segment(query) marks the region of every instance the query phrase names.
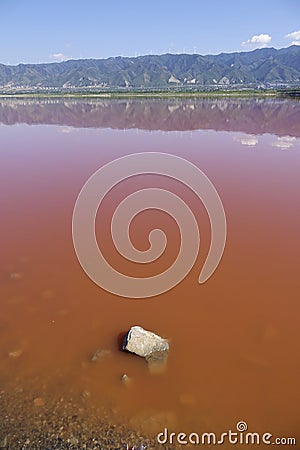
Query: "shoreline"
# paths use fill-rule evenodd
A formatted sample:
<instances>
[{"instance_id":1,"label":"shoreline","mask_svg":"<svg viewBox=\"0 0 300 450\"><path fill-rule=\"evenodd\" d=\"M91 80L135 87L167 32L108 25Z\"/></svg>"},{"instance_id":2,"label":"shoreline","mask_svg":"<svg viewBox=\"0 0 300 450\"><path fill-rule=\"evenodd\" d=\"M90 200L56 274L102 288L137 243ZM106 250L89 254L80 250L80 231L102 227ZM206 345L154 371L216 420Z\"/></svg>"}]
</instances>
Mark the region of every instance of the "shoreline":
<instances>
[{"instance_id":1,"label":"shoreline","mask_svg":"<svg viewBox=\"0 0 300 450\"><path fill-rule=\"evenodd\" d=\"M3 389L0 393L0 447L9 450L92 450L155 450L163 448L156 441L155 436L148 436L142 432L132 429L120 422L120 418L112 419L101 408L97 409L86 400L79 402L70 396L56 398L43 392L41 396L37 396L35 392L30 392L16 387L9 394ZM174 450L179 447L169 445L163 450Z\"/></svg>"},{"instance_id":2,"label":"shoreline","mask_svg":"<svg viewBox=\"0 0 300 450\"><path fill-rule=\"evenodd\" d=\"M142 92L135 91L131 92L102 92L94 93L90 92L84 93L80 92L52 93L0 93L0 99L25 98L31 99L46 98L74 98L78 99L98 98L103 99L149 98L219 98L229 97L240 98L249 98L253 97L260 98L295 98L289 95L285 95L276 91L210 91L188 92L180 91L168 92L164 91Z\"/></svg>"}]
</instances>

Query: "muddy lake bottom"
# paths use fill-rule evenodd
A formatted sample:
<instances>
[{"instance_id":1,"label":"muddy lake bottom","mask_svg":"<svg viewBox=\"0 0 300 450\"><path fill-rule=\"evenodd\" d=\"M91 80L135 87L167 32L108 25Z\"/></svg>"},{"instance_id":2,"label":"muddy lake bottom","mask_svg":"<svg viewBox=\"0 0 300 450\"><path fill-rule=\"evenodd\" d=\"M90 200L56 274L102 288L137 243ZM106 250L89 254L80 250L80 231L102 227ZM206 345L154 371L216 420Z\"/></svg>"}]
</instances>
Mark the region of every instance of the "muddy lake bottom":
<instances>
[{"instance_id":1,"label":"muddy lake bottom","mask_svg":"<svg viewBox=\"0 0 300 450\"><path fill-rule=\"evenodd\" d=\"M107 414L101 409L97 409L89 404L89 399L85 397L76 402L71 395L66 397L54 398L43 392L43 397L34 396L36 388L26 391L22 388L16 388L10 392L0 391L0 417L1 425L0 448L10 449L35 450L78 449L95 450L102 449L119 450L135 448L156 449L157 443L154 436L148 436L136 430L130 430L127 426L120 424L120 417L117 421L112 418L113 414ZM166 445L166 449L176 449L175 445ZM41 395L40 389L35 395Z\"/></svg>"}]
</instances>

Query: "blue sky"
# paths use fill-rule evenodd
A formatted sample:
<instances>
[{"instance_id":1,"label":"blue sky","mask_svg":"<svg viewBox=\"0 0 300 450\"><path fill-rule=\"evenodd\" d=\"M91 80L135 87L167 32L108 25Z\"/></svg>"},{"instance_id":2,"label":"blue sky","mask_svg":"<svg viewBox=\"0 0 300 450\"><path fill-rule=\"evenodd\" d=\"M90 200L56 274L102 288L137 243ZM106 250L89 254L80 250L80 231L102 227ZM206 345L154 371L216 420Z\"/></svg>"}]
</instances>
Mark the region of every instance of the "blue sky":
<instances>
[{"instance_id":1,"label":"blue sky","mask_svg":"<svg viewBox=\"0 0 300 450\"><path fill-rule=\"evenodd\" d=\"M145 54L179 53L183 52L204 54L248 50L263 46L284 47L294 42L300 44L300 0L253 0L249 1L237 0L153 0L149 1L125 0L87 0L83 1L57 0L0 0L0 63L9 64L47 62L75 58L105 58L111 56L133 56Z\"/></svg>"}]
</instances>

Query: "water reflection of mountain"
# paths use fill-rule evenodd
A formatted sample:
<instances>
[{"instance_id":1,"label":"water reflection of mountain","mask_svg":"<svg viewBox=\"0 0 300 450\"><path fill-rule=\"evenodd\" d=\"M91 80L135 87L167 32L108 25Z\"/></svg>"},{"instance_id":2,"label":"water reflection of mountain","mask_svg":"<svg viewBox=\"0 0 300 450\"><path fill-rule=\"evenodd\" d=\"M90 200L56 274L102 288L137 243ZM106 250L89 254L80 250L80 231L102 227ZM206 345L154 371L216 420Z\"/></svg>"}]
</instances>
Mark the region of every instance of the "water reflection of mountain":
<instances>
[{"instance_id":1,"label":"water reflection of mountain","mask_svg":"<svg viewBox=\"0 0 300 450\"><path fill-rule=\"evenodd\" d=\"M20 123L33 124L52 124L76 127L84 127L126 129L134 128L138 129L170 131L175 130L183 131L188 130L207 129L229 131L240 131L253 134L271 133L281 135L300 136L300 102L296 100L284 99L234 99L230 98L180 99L131 100L75 99L48 99L1 99L0 104L0 123L8 125Z\"/></svg>"}]
</instances>

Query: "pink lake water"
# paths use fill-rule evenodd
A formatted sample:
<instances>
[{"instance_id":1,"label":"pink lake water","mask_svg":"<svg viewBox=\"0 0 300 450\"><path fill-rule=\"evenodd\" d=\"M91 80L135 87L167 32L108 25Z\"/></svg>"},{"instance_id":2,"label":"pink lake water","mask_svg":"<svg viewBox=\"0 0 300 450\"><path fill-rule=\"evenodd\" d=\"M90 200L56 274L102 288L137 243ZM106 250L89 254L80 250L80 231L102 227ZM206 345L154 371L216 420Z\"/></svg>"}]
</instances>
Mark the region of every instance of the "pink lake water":
<instances>
[{"instance_id":1,"label":"pink lake water","mask_svg":"<svg viewBox=\"0 0 300 450\"><path fill-rule=\"evenodd\" d=\"M237 421L246 421L250 431L300 438L299 344L300 282L300 103L292 100L252 100L234 99L118 101L117 100L0 100L0 201L1 223L0 284L0 380L2 390L9 392L13 386L34 383L54 395L71 395L80 398L83 392L90 392L90 402L102 406L130 426L156 432L166 427L173 431L220 432L235 428ZM193 163L209 177L220 195L226 212L228 231L226 247L219 267L206 283L199 285L197 280L210 245L210 224L203 205L187 187L159 176L138 176L124 182L108 194L101 207L102 224L97 221L98 240L111 263L132 276L148 276L166 269L176 258L180 243L178 227L166 213L149 211L139 214L132 228L133 243L140 249L147 249L149 232L154 228L162 228L167 234L168 244L164 255L157 262L141 267L131 265L115 252L109 233L110 220L118 203L133 191L150 186L170 189L191 206L201 230L201 247L196 263L187 277L170 291L149 299L137 300L122 298L107 292L93 283L81 268L73 247L71 225L75 201L86 180L103 165L119 157L134 153L155 151L180 156ZM119 351L119 337L133 325L140 325L169 339L170 350L166 368L161 374L151 374L144 359ZM98 348L110 350L111 356L94 363L90 357ZM124 372L132 379L127 387L119 380Z\"/></svg>"}]
</instances>

